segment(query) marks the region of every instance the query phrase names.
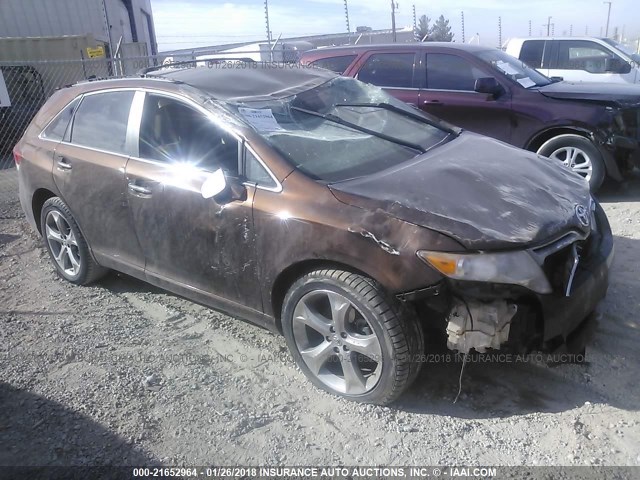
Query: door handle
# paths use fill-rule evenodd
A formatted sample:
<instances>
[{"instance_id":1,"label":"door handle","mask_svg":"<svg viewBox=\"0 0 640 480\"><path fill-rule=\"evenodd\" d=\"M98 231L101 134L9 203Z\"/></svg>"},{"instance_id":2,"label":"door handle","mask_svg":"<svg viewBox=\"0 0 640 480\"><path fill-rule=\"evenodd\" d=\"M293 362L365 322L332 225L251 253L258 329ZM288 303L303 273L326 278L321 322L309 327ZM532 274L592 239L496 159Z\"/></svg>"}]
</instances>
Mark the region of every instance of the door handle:
<instances>
[{"instance_id":1,"label":"door handle","mask_svg":"<svg viewBox=\"0 0 640 480\"><path fill-rule=\"evenodd\" d=\"M70 170L72 169L72 165L71 164L67 162L65 158L61 158L57 161L57 165L59 169L64 170Z\"/></svg>"},{"instance_id":2,"label":"door handle","mask_svg":"<svg viewBox=\"0 0 640 480\"><path fill-rule=\"evenodd\" d=\"M444 105L441 101L437 100L426 100L422 103L425 105L436 106L442 106Z\"/></svg>"},{"instance_id":3,"label":"door handle","mask_svg":"<svg viewBox=\"0 0 640 480\"><path fill-rule=\"evenodd\" d=\"M128 187L131 192L135 194L149 196L153 195L152 194L152 190L143 186L136 184L132 182L128 184Z\"/></svg>"}]
</instances>

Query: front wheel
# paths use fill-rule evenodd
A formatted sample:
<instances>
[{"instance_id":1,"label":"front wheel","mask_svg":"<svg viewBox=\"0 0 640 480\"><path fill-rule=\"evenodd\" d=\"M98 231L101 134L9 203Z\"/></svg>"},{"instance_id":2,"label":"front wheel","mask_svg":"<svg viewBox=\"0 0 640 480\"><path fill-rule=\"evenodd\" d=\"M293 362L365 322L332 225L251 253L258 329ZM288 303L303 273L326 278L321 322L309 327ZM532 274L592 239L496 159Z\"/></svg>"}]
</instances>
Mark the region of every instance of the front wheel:
<instances>
[{"instance_id":1,"label":"front wheel","mask_svg":"<svg viewBox=\"0 0 640 480\"><path fill-rule=\"evenodd\" d=\"M350 400L384 405L393 401L411 384L417 375L421 364L420 357L423 352L423 333L417 319L408 311L403 310L395 299L388 298L381 286L371 279L354 273L338 270L319 270L307 274L294 283L285 297L282 318L284 334L289 348L299 368L317 387Z\"/></svg>"},{"instance_id":2,"label":"front wheel","mask_svg":"<svg viewBox=\"0 0 640 480\"><path fill-rule=\"evenodd\" d=\"M547 141L538 149L537 153L562 163L587 180L590 186L590 190L594 192L598 190L604 180L606 171L603 159L601 154L593 143L588 139L579 135L567 134L554 137Z\"/></svg>"}]
</instances>

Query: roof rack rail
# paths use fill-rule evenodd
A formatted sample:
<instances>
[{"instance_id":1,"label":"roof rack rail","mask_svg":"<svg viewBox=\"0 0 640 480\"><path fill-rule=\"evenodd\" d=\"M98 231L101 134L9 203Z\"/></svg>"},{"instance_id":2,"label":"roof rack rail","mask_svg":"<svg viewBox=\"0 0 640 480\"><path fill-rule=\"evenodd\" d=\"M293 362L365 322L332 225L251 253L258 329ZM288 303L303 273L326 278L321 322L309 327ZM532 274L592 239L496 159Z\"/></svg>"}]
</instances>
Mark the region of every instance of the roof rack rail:
<instances>
[{"instance_id":1,"label":"roof rack rail","mask_svg":"<svg viewBox=\"0 0 640 480\"><path fill-rule=\"evenodd\" d=\"M145 68L138 71L139 76L143 76L148 73L166 68L171 68L175 66L184 65L190 65L194 67L200 62L206 62L210 64L220 62L231 61L256 62L255 60L247 57L226 57L220 58L197 59L185 61L172 62L154 66Z\"/></svg>"}]
</instances>

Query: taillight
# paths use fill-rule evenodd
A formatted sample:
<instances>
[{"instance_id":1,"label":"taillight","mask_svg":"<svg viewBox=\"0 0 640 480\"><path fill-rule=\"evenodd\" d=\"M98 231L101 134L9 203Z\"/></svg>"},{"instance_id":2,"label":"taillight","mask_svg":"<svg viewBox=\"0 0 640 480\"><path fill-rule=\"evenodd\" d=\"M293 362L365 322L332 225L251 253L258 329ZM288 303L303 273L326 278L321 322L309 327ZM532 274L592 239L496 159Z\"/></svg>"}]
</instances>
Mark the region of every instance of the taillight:
<instances>
[{"instance_id":1,"label":"taillight","mask_svg":"<svg viewBox=\"0 0 640 480\"><path fill-rule=\"evenodd\" d=\"M17 147L16 146L13 150L13 155L16 166L19 166L23 158L22 154L19 151Z\"/></svg>"}]
</instances>

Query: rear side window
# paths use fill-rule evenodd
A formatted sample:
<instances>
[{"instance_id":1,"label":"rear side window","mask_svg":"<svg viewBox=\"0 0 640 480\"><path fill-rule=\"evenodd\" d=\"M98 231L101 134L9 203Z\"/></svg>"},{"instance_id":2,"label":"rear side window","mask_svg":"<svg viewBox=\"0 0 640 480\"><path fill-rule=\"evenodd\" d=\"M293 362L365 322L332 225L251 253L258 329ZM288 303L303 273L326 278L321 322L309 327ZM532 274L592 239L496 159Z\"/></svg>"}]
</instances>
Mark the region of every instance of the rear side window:
<instances>
[{"instance_id":1,"label":"rear side window","mask_svg":"<svg viewBox=\"0 0 640 480\"><path fill-rule=\"evenodd\" d=\"M374 54L369 57L358 73L358 79L364 82L383 87L409 88L413 86L413 77L414 61L415 55L412 53L388 54Z\"/></svg>"},{"instance_id":2,"label":"rear side window","mask_svg":"<svg viewBox=\"0 0 640 480\"><path fill-rule=\"evenodd\" d=\"M427 54L427 89L467 91L474 91L475 85L475 80L484 76L482 71L475 67L465 59L456 55L446 54L433 54Z\"/></svg>"},{"instance_id":3,"label":"rear side window","mask_svg":"<svg viewBox=\"0 0 640 480\"><path fill-rule=\"evenodd\" d=\"M68 139L70 132L68 128L74 112L79 103L79 99L75 99L62 110L45 129L42 133L42 137L51 140L59 141L63 139Z\"/></svg>"},{"instance_id":4,"label":"rear side window","mask_svg":"<svg viewBox=\"0 0 640 480\"><path fill-rule=\"evenodd\" d=\"M523 43L519 58L522 61L529 66L533 68L542 68L542 63L543 57L545 44L545 40L528 40Z\"/></svg>"},{"instance_id":5,"label":"rear side window","mask_svg":"<svg viewBox=\"0 0 640 480\"><path fill-rule=\"evenodd\" d=\"M99 149L120 154L127 154L126 147L126 136L130 107L134 95L134 91L117 91L86 95L80 104L75 115L72 128L71 141L78 145Z\"/></svg>"},{"instance_id":6,"label":"rear side window","mask_svg":"<svg viewBox=\"0 0 640 480\"><path fill-rule=\"evenodd\" d=\"M310 63L310 65L321 68L327 69L339 74L343 74L356 57L356 55L346 55L348 56L331 57L320 59Z\"/></svg>"}]
</instances>

